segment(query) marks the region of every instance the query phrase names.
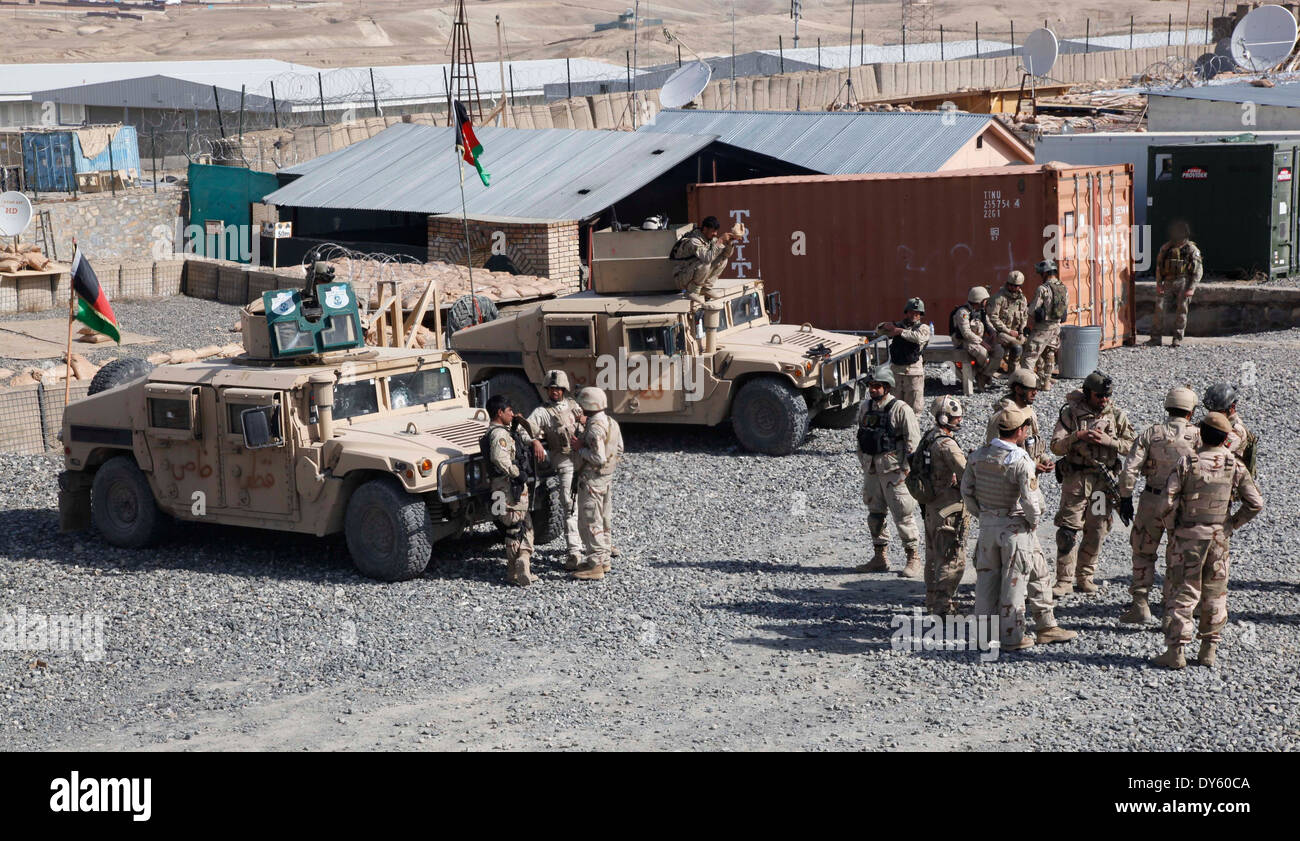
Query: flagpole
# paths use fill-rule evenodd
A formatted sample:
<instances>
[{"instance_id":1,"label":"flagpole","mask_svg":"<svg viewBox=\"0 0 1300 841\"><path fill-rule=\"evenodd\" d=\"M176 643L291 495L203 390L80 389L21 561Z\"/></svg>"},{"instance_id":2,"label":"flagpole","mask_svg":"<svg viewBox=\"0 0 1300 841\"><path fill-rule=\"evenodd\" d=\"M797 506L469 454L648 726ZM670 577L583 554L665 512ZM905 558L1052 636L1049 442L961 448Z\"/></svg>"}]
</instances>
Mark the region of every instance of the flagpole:
<instances>
[{"instance_id":1,"label":"flagpole","mask_svg":"<svg viewBox=\"0 0 1300 841\"><path fill-rule=\"evenodd\" d=\"M472 254L468 222L467 209L464 187L463 159L464 153L463 146L456 147L459 174L460 192L462 203L462 214L467 252L467 270L469 274L469 283L476 324L482 321L474 285L472 270Z\"/></svg>"},{"instance_id":2,"label":"flagpole","mask_svg":"<svg viewBox=\"0 0 1300 841\"><path fill-rule=\"evenodd\" d=\"M76 268L77 254L77 244L75 236L72 240L74 247L74 254L73 263L70 268L69 283L69 306L66 355L65 360L65 388L64 411L68 408L70 396L70 380L72 375L71 360L71 348L73 333L73 326L75 322L75 302L76 298L75 285L75 280L71 273Z\"/></svg>"}]
</instances>

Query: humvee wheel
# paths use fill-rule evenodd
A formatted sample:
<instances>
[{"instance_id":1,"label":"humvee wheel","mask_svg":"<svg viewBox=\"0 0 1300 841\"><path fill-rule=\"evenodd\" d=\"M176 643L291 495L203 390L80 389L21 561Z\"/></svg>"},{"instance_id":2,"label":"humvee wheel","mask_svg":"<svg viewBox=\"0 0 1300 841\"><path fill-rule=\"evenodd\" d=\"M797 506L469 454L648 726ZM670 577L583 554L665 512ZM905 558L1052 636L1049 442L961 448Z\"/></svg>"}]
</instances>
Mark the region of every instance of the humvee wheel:
<instances>
[{"instance_id":1,"label":"humvee wheel","mask_svg":"<svg viewBox=\"0 0 1300 841\"><path fill-rule=\"evenodd\" d=\"M157 539L164 524L163 514L158 508L146 477L131 456L117 456L104 463L94 475L91 492L92 523L108 543L116 546L136 549L148 546Z\"/></svg>"},{"instance_id":2,"label":"humvee wheel","mask_svg":"<svg viewBox=\"0 0 1300 841\"><path fill-rule=\"evenodd\" d=\"M137 358L125 358L114 360L106 364L95 373L88 390L88 395L93 395L119 386L148 375L153 370L154 366L146 360Z\"/></svg>"},{"instance_id":3,"label":"humvee wheel","mask_svg":"<svg viewBox=\"0 0 1300 841\"><path fill-rule=\"evenodd\" d=\"M742 446L751 451L774 455L785 455L794 451L807 435L809 424L808 408L802 396L785 382L770 376L749 381L742 388L733 405L731 416L734 431Z\"/></svg>"},{"instance_id":4,"label":"humvee wheel","mask_svg":"<svg viewBox=\"0 0 1300 841\"><path fill-rule=\"evenodd\" d=\"M488 379L488 395L504 394L509 400L511 405L516 413L526 416L539 406L541 402L536 388L521 374L513 372L503 372L494 375Z\"/></svg>"},{"instance_id":5,"label":"humvee wheel","mask_svg":"<svg viewBox=\"0 0 1300 841\"><path fill-rule=\"evenodd\" d=\"M345 537L354 565L365 576L389 582L411 579L423 573L431 558L433 526L428 509L422 497L405 492L394 479L384 477L366 482L354 491L348 503L345 518Z\"/></svg>"},{"instance_id":6,"label":"humvee wheel","mask_svg":"<svg viewBox=\"0 0 1300 841\"><path fill-rule=\"evenodd\" d=\"M813 425L824 428L835 429L846 429L854 425L860 404L855 404L851 406L835 410L823 411L814 416L812 420Z\"/></svg>"},{"instance_id":7,"label":"humvee wheel","mask_svg":"<svg viewBox=\"0 0 1300 841\"><path fill-rule=\"evenodd\" d=\"M550 476L538 483L534 491L537 496L536 508L531 512L534 528L534 544L540 546L564 537L566 532L565 511L560 479L556 476Z\"/></svg>"}]
</instances>

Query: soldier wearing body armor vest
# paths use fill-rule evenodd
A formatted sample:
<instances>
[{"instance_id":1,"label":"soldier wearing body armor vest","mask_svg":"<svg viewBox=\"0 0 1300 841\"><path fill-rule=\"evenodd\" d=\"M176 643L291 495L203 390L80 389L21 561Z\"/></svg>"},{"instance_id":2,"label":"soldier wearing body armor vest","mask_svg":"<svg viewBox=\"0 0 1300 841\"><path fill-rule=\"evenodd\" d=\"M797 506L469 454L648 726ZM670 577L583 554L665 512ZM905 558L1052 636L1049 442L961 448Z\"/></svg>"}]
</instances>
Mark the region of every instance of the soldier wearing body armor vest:
<instances>
[{"instance_id":1,"label":"soldier wearing body armor vest","mask_svg":"<svg viewBox=\"0 0 1300 841\"><path fill-rule=\"evenodd\" d=\"M1163 404L1169 416L1166 421L1151 426L1137 437L1125 460L1121 477L1121 512L1132 519L1130 538L1133 568L1130 590L1133 603L1120 618L1120 623L1149 624L1153 619L1148 598L1154 579L1160 542L1167 532L1160 520L1163 509L1163 496L1169 477L1182 459L1196 451L1200 444L1199 430L1189 422L1197 401L1195 393L1187 387L1175 387L1167 393ZM1166 571L1164 586L1165 617L1170 616L1171 578ZM1135 511L1133 501L1138 475L1143 476L1145 484Z\"/></svg>"},{"instance_id":2,"label":"soldier wearing body armor vest","mask_svg":"<svg viewBox=\"0 0 1300 841\"><path fill-rule=\"evenodd\" d=\"M1227 417L1232 428L1226 444L1231 452L1244 462L1253 478L1256 474L1256 460L1258 439L1244 424L1237 410L1238 393L1235 387L1227 383L1219 383L1209 387L1204 393L1202 402L1207 412L1219 412Z\"/></svg>"},{"instance_id":3,"label":"soldier wearing body armor vest","mask_svg":"<svg viewBox=\"0 0 1300 841\"><path fill-rule=\"evenodd\" d=\"M907 404L891 395L895 380L890 368L883 365L876 368L868 385L868 397L859 408L856 424L859 460L864 474L863 499L868 509L868 524L874 547L873 560L857 567L857 572L882 572L888 570L886 551L889 541L887 516L892 516L903 544L907 560L902 576L920 578L923 570L919 549L919 535L914 516L916 504L906 486L910 454L915 451L921 437L915 414Z\"/></svg>"},{"instance_id":4,"label":"soldier wearing body armor vest","mask_svg":"<svg viewBox=\"0 0 1300 841\"><path fill-rule=\"evenodd\" d=\"M1030 416L1030 434L1022 446L1030 455L1038 474L1054 472L1055 463L1048 453L1048 439L1042 434L1040 423L1033 405L1038 395L1038 381L1033 373L1023 368L1017 368L1011 375L1010 391L993 406L993 413L986 427L986 443L990 443L1000 435L997 425L998 416L1001 411L1014 406L1028 411Z\"/></svg>"},{"instance_id":5,"label":"soldier wearing body armor vest","mask_svg":"<svg viewBox=\"0 0 1300 841\"><path fill-rule=\"evenodd\" d=\"M1068 291L1059 277L1055 261L1045 260L1038 263L1035 268L1042 280L1028 308L1034 323L1029 332L1021 365L1038 376L1040 390L1051 389L1053 375L1056 369L1056 355L1060 346L1061 324L1068 313Z\"/></svg>"},{"instance_id":6,"label":"soldier wearing body armor vest","mask_svg":"<svg viewBox=\"0 0 1300 841\"><path fill-rule=\"evenodd\" d=\"M541 431L551 466L559 482L565 511L565 533L567 553L565 569L576 570L582 562L583 544L579 533L577 509L575 504L574 479L577 457L570 442L582 429L584 422L583 411L569 395L570 385L567 373L561 370L546 371L543 384L547 400L529 415L528 420Z\"/></svg>"},{"instance_id":7,"label":"soldier wearing body armor vest","mask_svg":"<svg viewBox=\"0 0 1300 841\"><path fill-rule=\"evenodd\" d=\"M1008 275L1005 284L993 297L987 306L988 321L995 334L996 341L1000 343L1005 353L1009 371L1013 371L1021 359L1027 337L1025 331L1028 318L1028 305L1023 293L1024 275L1018 271L1011 271Z\"/></svg>"},{"instance_id":8,"label":"soldier wearing body armor vest","mask_svg":"<svg viewBox=\"0 0 1300 841\"><path fill-rule=\"evenodd\" d=\"M986 309L989 293L984 286L976 286L969 289L967 302L953 310L949 319L949 333L955 347L968 355L975 374L975 387L982 391L990 386L992 376L1000 367L1004 352L1001 343L995 340L992 328L988 325Z\"/></svg>"},{"instance_id":9,"label":"soldier wearing body armor vest","mask_svg":"<svg viewBox=\"0 0 1300 841\"><path fill-rule=\"evenodd\" d=\"M668 257L675 262L674 278L677 288L683 291L691 300L702 304L714 281L722 274L737 246L745 237L744 228L739 223L730 231L720 234L720 225L717 217L709 216L675 243Z\"/></svg>"},{"instance_id":10,"label":"soldier wearing body armor vest","mask_svg":"<svg viewBox=\"0 0 1300 841\"><path fill-rule=\"evenodd\" d=\"M923 322L925 306L921 298L910 298L905 305L902 320L894 323L887 322L877 325L877 332L891 337L888 348L895 383L894 394L913 410L914 415L919 418L925 411L924 389L925 377L922 354L932 335L931 327Z\"/></svg>"},{"instance_id":11,"label":"soldier wearing body armor vest","mask_svg":"<svg viewBox=\"0 0 1300 841\"><path fill-rule=\"evenodd\" d=\"M1126 415L1111 403L1112 379L1100 371L1094 371L1085 378L1081 391L1070 392L1060 412L1050 444L1051 453L1062 458L1056 464L1061 482L1061 500L1055 523L1058 528L1055 596L1059 597L1077 590L1092 594L1097 588L1093 580L1101 545L1110 529L1112 514L1119 502L1118 472L1122 469L1122 456L1130 450L1135 437Z\"/></svg>"},{"instance_id":12,"label":"soldier wearing body armor vest","mask_svg":"<svg viewBox=\"0 0 1300 841\"><path fill-rule=\"evenodd\" d=\"M1055 619L1048 562L1035 532L1044 511L1035 465L1023 446L1030 433L1030 411L1014 406L1002 410L997 417L999 437L972 453L961 480L961 494L968 510L979 519L975 566L977 572L975 614L999 616L999 640L1003 650L1021 650L1039 644L1069 641L1078 633L1061 629ZM1026 600L1034 616L1035 637L1026 634Z\"/></svg>"},{"instance_id":13,"label":"soldier wearing body armor vest","mask_svg":"<svg viewBox=\"0 0 1300 841\"><path fill-rule=\"evenodd\" d=\"M1231 535L1263 509L1263 498L1244 464L1227 449L1226 442L1233 429L1227 417L1218 412L1210 412L1200 423L1201 446L1196 453L1183 458L1168 480L1162 500L1162 524L1174 534L1168 569L1175 586L1170 619L1165 630L1167 650L1154 659L1156 664L1176 669L1186 666L1183 647L1197 635L1201 640L1198 663L1213 668L1221 633L1227 622L1227 591L1229 575L1229 542ZM1199 629L1194 628L1193 611L1200 606ZM1235 512L1231 510L1234 498L1242 502Z\"/></svg>"},{"instance_id":14,"label":"soldier wearing body armor vest","mask_svg":"<svg viewBox=\"0 0 1300 841\"><path fill-rule=\"evenodd\" d=\"M1177 221L1168 226L1169 239L1160 249L1156 258L1156 284L1157 298L1148 345L1161 346L1167 319L1172 318L1172 346L1179 347L1184 336L1190 302L1203 274L1202 258L1198 247L1189 239L1190 229L1185 221Z\"/></svg>"},{"instance_id":15,"label":"soldier wearing body armor vest","mask_svg":"<svg viewBox=\"0 0 1300 841\"><path fill-rule=\"evenodd\" d=\"M507 582L525 587L537 580L531 572L530 563L533 550L533 526L530 513L530 490L528 478L521 467L521 448L531 447L536 461L544 461L546 457L539 430L523 417L515 414L508 398L500 394L490 397L485 408L492 422L480 446L487 458L490 480L492 513L504 532L507 563Z\"/></svg>"},{"instance_id":16,"label":"soldier wearing body armor vest","mask_svg":"<svg viewBox=\"0 0 1300 841\"><path fill-rule=\"evenodd\" d=\"M611 569L612 482L616 469L624 451L620 425L606 413L607 397L601 389L587 386L578 393L578 404L588 414L581 438L574 436L570 443L580 462L577 477L577 497L578 523L584 551L582 562L573 574L574 579L599 580Z\"/></svg>"},{"instance_id":17,"label":"soldier wearing body armor vest","mask_svg":"<svg viewBox=\"0 0 1300 841\"><path fill-rule=\"evenodd\" d=\"M922 506L926 542L924 574L927 612L943 616L956 611L955 599L966 564L965 542L969 520L961 497L960 482L968 462L953 433L962 426L964 408L955 397L938 396L929 408L936 425L924 434L912 458L907 483L914 497Z\"/></svg>"}]
</instances>

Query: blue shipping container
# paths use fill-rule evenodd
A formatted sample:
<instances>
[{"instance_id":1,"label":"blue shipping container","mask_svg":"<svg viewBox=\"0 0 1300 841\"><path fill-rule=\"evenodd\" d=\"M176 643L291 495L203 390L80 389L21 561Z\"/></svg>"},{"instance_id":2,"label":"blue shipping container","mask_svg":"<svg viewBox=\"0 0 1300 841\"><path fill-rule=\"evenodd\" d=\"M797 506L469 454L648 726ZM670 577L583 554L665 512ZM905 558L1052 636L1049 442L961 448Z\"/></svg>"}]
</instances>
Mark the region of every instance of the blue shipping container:
<instances>
[{"instance_id":1,"label":"blue shipping container","mask_svg":"<svg viewBox=\"0 0 1300 841\"><path fill-rule=\"evenodd\" d=\"M22 142L26 182L32 190L53 192L72 192L76 173L105 172L114 170L126 172L129 179L140 177L140 161L136 128L126 124L118 129L111 143L92 159L85 156L76 130L23 133Z\"/></svg>"}]
</instances>

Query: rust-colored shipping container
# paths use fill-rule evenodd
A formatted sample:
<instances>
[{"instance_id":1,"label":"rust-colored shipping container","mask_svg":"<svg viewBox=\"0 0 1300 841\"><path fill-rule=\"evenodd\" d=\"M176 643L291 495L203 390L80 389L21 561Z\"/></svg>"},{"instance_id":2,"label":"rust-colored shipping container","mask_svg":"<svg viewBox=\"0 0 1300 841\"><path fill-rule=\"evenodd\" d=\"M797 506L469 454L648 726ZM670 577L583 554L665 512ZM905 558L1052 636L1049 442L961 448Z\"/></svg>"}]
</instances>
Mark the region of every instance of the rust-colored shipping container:
<instances>
[{"instance_id":1,"label":"rust-colored shipping container","mask_svg":"<svg viewBox=\"0 0 1300 841\"><path fill-rule=\"evenodd\" d=\"M870 331L881 321L899 319L906 299L921 296L937 333L948 334L948 314L966 300L970 286L984 285L994 294L1012 268L1025 273L1025 293L1032 298L1039 281L1033 266L1047 255L1059 261L1061 278L1071 293L1068 324L1101 325L1103 348L1133 341L1135 316L1131 238L1132 196L1131 165L1071 166L1047 164L926 173L780 177L691 186L688 199L693 221L716 215L726 228L738 219L748 225L748 240L737 252L724 277L762 277L768 290L782 292L783 320L848 331Z\"/></svg>"}]
</instances>

